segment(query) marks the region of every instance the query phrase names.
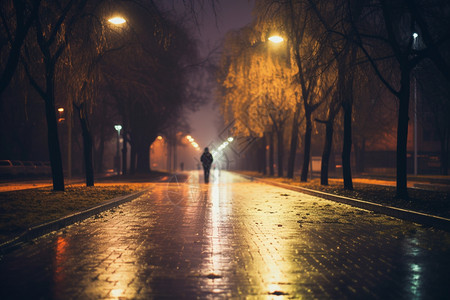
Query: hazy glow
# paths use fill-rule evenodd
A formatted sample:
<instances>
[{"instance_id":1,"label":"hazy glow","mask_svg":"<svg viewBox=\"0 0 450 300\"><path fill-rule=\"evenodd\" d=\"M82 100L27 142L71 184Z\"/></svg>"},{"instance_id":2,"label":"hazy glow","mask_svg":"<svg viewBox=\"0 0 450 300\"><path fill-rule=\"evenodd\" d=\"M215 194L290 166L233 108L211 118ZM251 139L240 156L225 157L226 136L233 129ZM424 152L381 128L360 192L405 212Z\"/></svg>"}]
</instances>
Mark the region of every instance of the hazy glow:
<instances>
[{"instance_id":1,"label":"hazy glow","mask_svg":"<svg viewBox=\"0 0 450 300\"><path fill-rule=\"evenodd\" d=\"M198 144L199 143L196 143L194 138L190 135L187 135L186 138L196 150L200 150L200 148Z\"/></svg>"},{"instance_id":2,"label":"hazy glow","mask_svg":"<svg viewBox=\"0 0 450 300\"><path fill-rule=\"evenodd\" d=\"M234 139L233 137L230 137L218 147L218 151L221 151L227 147Z\"/></svg>"},{"instance_id":3,"label":"hazy glow","mask_svg":"<svg viewBox=\"0 0 450 300\"><path fill-rule=\"evenodd\" d=\"M415 39L419 36L418 33L414 32L413 35L414 40Z\"/></svg>"},{"instance_id":4,"label":"hazy glow","mask_svg":"<svg viewBox=\"0 0 450 300\"><path fill-rule=\"evenodd\" d=\"M121 17L115 17L108 20L108 22L109 22L116 25L120 25L126 22L127 21L123 18Z\"/></svg>"},{"instance_id":5,"label":"hazy glow","mask_svg":"<svg viewBox=\"0 0 450 300\"><path fill-rule=\"evenodd\" d=\"M276 36L272 36L268 38L268 40L274 43L280 43L284 41L284 40L281 36L275 35Z\"/></svg>"},{"instance_id":6,"label":"hazy glow","mask_svg":"<svg viewBox=\"0 0 450 300\"><path fill-rule=\"evenodd\" d=\"M111 290L111 296L115 298L117 298L121 296L124 290L122 289L115 289Z\"/></svg>"}]
</instances>

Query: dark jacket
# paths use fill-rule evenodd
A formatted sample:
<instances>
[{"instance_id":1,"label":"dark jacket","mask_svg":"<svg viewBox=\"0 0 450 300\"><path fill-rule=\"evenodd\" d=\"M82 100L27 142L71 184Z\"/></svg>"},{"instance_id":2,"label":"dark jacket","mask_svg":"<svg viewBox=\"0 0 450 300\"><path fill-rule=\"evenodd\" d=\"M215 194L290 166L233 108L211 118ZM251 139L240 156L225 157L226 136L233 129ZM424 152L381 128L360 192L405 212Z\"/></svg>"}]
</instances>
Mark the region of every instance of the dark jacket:
<instances>
[{"instance_id":1,"label":"dark jacket","mask_svg":"<svg viewBox=\"0 0 450 300\"><path fill-rule=\"evenodd\" d=\"M213 157L210 152L204 152L201 157L201 159L200 159L204 167L210 168L213 161Z\"/></svg>"}]
</instances>

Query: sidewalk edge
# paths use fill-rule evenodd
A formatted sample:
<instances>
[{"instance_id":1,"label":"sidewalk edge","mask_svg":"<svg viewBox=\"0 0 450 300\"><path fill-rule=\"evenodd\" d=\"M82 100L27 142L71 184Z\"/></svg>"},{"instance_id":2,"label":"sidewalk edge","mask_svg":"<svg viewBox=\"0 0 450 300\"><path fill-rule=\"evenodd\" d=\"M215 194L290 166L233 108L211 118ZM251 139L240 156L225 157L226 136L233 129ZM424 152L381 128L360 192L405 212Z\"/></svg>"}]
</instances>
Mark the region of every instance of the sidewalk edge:
<instances>
[{"instance_id":1,"label":"sidewalk edge","mask_svg":"<svg viewBox=\"0 0 450 300\"><path fill-rule=\"evenodd\" d=\"M114 198L106 202L88 209L80 211L50 222L31 227L26 230L21 234L10 240L0 244L0 254L5 254L18 248L25 243L41 236L60 229L86 219L92 216L120 205L124 203L129 202L137 198L151 190L153 188L148 188L135 193Z\"/></svg>"},{"instance_id":2,"label":"sidewalk edge","mask_svg":"<svg viewBox=\"0 0 450 300\"><path fill-rule=\"evenodd\" d=\"M414 211L394 207L370 202L356 199L348 197L331 194L324 192L295 186L283 183L273 182L260 178L237 173L236 174L253 181L256 181L271 185L280 187L299 192L323 198L329 200L354 206L360 208L383 214L400 219L448 231L450 231L450 219Z\"/></svg>"}]
</instances>

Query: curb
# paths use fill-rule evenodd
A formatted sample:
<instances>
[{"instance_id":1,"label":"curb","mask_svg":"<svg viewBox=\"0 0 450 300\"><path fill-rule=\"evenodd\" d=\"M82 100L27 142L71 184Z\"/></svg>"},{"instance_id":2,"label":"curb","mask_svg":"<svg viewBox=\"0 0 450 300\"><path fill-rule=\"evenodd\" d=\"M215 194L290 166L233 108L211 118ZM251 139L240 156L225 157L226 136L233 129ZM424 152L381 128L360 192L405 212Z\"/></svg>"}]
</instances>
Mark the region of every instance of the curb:
<instances>
[{"instance_id":1,"label":"curb","mask_svg":"<svg viewBox=\"0 0 450 300\"><path fill-rule=\"evenodd\" d=\"M28 228L21 234L10 240L0 244L0 254L5 254L21 247L23 244L41 236L60 229L86 219L92 216L120 205L124 203L129 202L148 192L152 188L150 188L131 194L114 198L107 202L85 210L77 212L53 221Z\"/></svg>"},{"instance_id":2,"label":"curb","mask_svg":"<svg viewBox=\"0 0 450 300\"><path fill-rule=\"evenodd\" d=\"M256 181L271 185L276 186L295 191L337 202L347 204L356 207L387 215L393 217L420 224L433 227L439 229L450 231L450 219L423 213L389 206L356 199L327 193L310 189L294 186L288 184L273 182L259 178L236 173L237 174L246 178L252 181Z\"/></svg>"}]
</instances>

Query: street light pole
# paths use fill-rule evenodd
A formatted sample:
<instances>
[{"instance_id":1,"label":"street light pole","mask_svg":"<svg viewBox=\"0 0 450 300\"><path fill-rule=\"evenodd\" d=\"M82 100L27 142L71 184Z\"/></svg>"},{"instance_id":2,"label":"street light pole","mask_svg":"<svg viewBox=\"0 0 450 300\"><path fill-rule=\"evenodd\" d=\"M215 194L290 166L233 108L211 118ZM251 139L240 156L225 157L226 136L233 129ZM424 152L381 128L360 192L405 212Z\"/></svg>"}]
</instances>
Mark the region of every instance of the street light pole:
<instances>
[{"instance_id":1,"label":"street light pole","mask_svg":"<svg viewBox=\"0 0 450 300\"><path fill-rule=\"evenodd\" d=\"M117 144L116 155L116 159L117 175L120 175L120 132L122 128L122 126L120 125L115 125L114 127L118 134L117 137Z\"/></svg>"},{"instance_id":2,"label":"street light pole","mask_svg":"<svg viewBox=\"0 0 450 300\"><path fill-rule=\"evenodd\" d=\"M414 175L418 175L418 154L417 156L418 149L418 145L417 141L418 137L417 130L417 78L417 74L414 74ZM418 35L417 33L413 33L413 37L414 39L413 44L413 48L417 50L417 43Z\"/></svg>"}]
</instances>

